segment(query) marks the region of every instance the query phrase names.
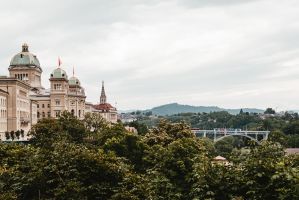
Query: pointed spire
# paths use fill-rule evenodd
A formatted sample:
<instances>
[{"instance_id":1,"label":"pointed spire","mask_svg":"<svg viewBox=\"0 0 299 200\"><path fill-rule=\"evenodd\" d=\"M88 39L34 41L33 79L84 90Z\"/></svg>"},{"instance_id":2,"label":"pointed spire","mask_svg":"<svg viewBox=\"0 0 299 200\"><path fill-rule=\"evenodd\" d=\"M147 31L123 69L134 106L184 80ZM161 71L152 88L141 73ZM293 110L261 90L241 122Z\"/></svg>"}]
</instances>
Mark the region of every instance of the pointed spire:
<instances>
[{"instance_id":1,"label":"pointed spire","mask_svg":"<svg viewBox=\"0 0 299 200\"><path fill-rule=\"evenodd\" d=\"M106 97L104 85L104 81L102 81L102 87L100 99L100 104L105 104L106 102Z\"/></svg>"},{"instance_id":2,"label":"pointed spire","mask_svg":"<svg viewBox=\"0 0 299 200\"><path fill-rule=\"evenodd\" d=\"M73 78L75 74L74 68L73 66Z\"/></svg>"},{"instance_id":3,"label":"pointed spire","mask_svg":"<svg viewBox=\"0 0 299 200\"><path fill-rule=\"evenodd\" d=\"M60 57L58 57L58 68L60 68L60 66L62 63L60 59Z\"/></svg>"}]
</instances>

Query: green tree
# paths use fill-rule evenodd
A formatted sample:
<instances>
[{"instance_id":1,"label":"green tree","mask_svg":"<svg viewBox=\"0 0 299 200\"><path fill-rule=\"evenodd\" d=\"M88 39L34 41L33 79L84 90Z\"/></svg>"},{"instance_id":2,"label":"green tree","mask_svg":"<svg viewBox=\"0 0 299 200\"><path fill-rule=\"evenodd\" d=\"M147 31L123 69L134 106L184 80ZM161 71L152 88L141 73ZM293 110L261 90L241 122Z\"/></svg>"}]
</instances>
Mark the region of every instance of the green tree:
<instances>
[{"instance_id":1,"label":"green tree","mask_svg":"<svg viewBox=\"0 0 299 200\"><path fill-rule=\"evenodd\" d=\"M98 113L86 113L83 121L86 128L91 134L88 135L90 136L94 134L92 133L97 133L101 131L106 128L107 128L108 124L108 122Z\"/></svg>"},{"instance_id":2,"label":"green tree","mask_svg":"<svg viewBox=\"0 0 299 200\"><path fill-rule=\"evenodd\" d=\"M271 108L267 108L264 113L265 114L275 114L275 110Z\"/></svg>"},{"instance_id":3,"label":"green tree","mask_svg":"<svg viewBox=\"0 0 299 200\"><path fill-rule=\"evenodd\" d=\"M281 131L278 130L270 132L269 137L268 135L268 140L273 142L277 142L281 144L282 146L286 146L288 141L288 140L287 136Z\"/></svg>"}]
</instances>

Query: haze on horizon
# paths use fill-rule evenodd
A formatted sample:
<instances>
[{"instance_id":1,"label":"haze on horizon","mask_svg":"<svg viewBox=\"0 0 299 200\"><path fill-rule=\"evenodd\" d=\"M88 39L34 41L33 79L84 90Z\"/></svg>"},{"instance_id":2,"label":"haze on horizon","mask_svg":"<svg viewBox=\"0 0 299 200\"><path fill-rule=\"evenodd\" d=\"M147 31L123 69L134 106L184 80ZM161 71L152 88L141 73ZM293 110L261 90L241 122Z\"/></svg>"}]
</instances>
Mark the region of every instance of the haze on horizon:
<instances>
[{"instance_id":1,"label":"haze on horizon","mask_svg":"<svg viewBox=\"0 0 299 200\"><path fill-rule=\"evenodd\" d=\"M49 88L49 75L57 66L57 57L61 58L63 67L71 77L73 66L76 74L86 91L87 100L95 103L99 101L101 80L105 81L106 92L110 103L117 106L118 110L143 109L174 102L185 104L206 106L208 105L226 108L261 108L272 107L279 110L299 109L299 13L299 0L282 1L278 0L229 0L225 1L219 0L167 0L163 1L153 0L116 0L112 1L94 0L67 0L63 1L53 0L32 0L20 1L13 0L0 3L0 28L1 32L0 43L0 75L8 75L8 68L11 57L20 51L22 43L28 43L30 51L37 55L43 69L43 86Z\"/></svg>"}]
</instances>

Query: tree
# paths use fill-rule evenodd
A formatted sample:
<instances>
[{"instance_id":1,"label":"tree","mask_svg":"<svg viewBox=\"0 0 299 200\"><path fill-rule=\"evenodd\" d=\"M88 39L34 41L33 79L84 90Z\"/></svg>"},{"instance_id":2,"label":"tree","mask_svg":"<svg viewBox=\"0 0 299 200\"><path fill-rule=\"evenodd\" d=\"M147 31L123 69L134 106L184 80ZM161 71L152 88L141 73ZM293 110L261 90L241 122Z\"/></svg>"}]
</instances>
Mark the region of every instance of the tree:
<instances>
[{"instance_id":1,"label":"tree","mask_svg":"<svg viewBox=\"0 0 299 200\"><path fill-rule=\"evenodd\" d=\"M243 109L240 109L239 115L240 114L244 114Z\"/></svg>"},{"instance_id":2,"label":"tree","mask_svg":"<svg viewBox=\"0 0 299 200\"><path fill-rule=\"evenodd\" d=\"M228 158L231 152L233 151L234 147L233 145L234 139L233 137L228 137L226 138L225 138L215 143L215 147L216 151L217 154L226 157L224 158Z\"/></svg>"},{"instance_id":3,"label":"tree","mask_svg":"<svg viewBox=\"0 0 299 200\"><path fill-rule=\"evenodd\" d=\"M128 125L132 127L136 128L137 131L139 135L144 135L149 132L148 127L143 123L141 123L137 121L132 121L134 122L130 122Z\"/></svg>"},{"instance_id":4,"label":"tree","mask_svg":"<svg viewBox=\"0 0 299 200\"><path fill-rule=\"evenodd\" d=\"M8 140L10 139L10 133L7 131L5 131L5 135L7 141Z\"/></svg>"},{"instance_id":5,"label":"tree","mask_svg":"<svg viewBox=\"0 0 299 200\"><path fill-rule=\"evenodd\" d=\"M174 141L178 139L185 138L195 138L195 137L194 133L192 133L189 125L184 122L179 123L175 123L173 124L166 120L161 120L156 128L153 128L149 133L145 135L145 142L150 145L158 144L163 146L169 144Z\"/></svg>"},{"instance_id":6,"label":"tree","mask_svg":"<svg viewBox=\"0 0 299 200\"><path fill-rule=\"evenodd\" d=\"M271 108L267 108L264 113L265 114L275 114L275 110Z\"/></svg>"},{"instance_id":7,"label":"tree","mask_svg":"<svg viewBox=\"0 0 299 200\"><path fill-rule=\"evenodd\" d=\"M294 122L289 123L284 127L283 131L286 135L299 134L299 121L292 121Z\"/></svg>"},{"instance_id":8,"label":"tree","mask_svg":"<svg viewBox=\"0 0 299 200\"><path fill-rule=\"evenodd\" d=\"M10 132L10 137L12 141L15 139L15 132L13 131Z\"/></svg>"},{"instance_id":9,"label":"tree","mask_svg":"<svg viewBox=\"0 0 299 200\"><path fill-rule=\"evenodd\" d=\"M214 144L207 138L199 139L192 133L188 124L184 122L174 123L163 120L145 135L141 135L128 132L121 123L98 126L101 122L94 121L99 130L93 133L93 139L87 141L82 139L88 132L84 123L67 113L58 119L42 119L30 130L33 137L29 144L13 143L0 143L0 199L110 199L114 200L161 199L213 199L218 200L241 199L299 199L299 180L298 176L299 156L286 156L282 144L284 136L279 131L273 132L269 135L269 141L264 141L259 145L253 145L249 141L249 148L241 148L240 144L246 141L233 138L224 140L224 144L219 147L219 143ZM242 115L235 118L224 113L196 115L207 117L212 120L216 119L222 122L226 118L242 122L253 116ZM215 146L220 154L227 150L229 145L239 148L227 153L229 163L225 164L214 162ZM299 136L295 134L290 134L286 138Z\"/></svg>"},{"instance_id":10,"label":"tree","mask_svg":"<svg viewBox=\"0 0 299 200\"><path fill-rule=\"evenodd\" d=\"M19 139L21 134L20 135L20 130L17 130L15 133L16 138Z\"/></svg>"},{"instance_id":11,"label":"tree","mask_svg":"<svg viewBox=\"0 0 299 200\"><path fill-rule=\"evenodd\" d=\"M287 160L284 155L285 154L284 150L280 144L264 141L261 145L252 147L250 151L245 158L245 160L238 164L243 168L241 175L243 183L239 183L242 188L241 191L244 190L243 197L246 199L295 199L299 197L296 193L295 187L297 187L299 183L296 173L297 170L294 170L293 167L286 165L288 161Z\"/></svg>"},{"instance_id":12,"label":"tree","mask_svg":"<svg viewBox=\"0 0 299 200\"><path fill-rule=\"evenodd\" d=\"M108 124L108 122L98 113L86 113L83 121L86 128L91 134L97 133L101 131L106 128L107 128Z\"/></svg>"},{"instance_id":13,"label":"tree","mask_svg":"<svg viewBox=\"0 0 299 200\"><path fill-rule=\"evenodd\" d=\"M276 142L280 143L282 146L286 146L288 141L288 139L286 135L282 132L278 130L274 131L273 131L269 134L268 139L269 141Z\"/></svg>"},{"instance_id":14,"label":"tree","mask_svg":"<svg viewBox=\"0 0 299 200\"><path fill-rule=\"evenodd\" d=\"M57 141L63 141L81 143L83 142L83 138L87 135L87 131L84 126L83 122L82 122L70 113L66 112L63 112L58 119L48 118L44 118L40 120L37 124L33 126L29 133L33 137L30 141L33 145L38 146L44 148L53 148L52 144Z\"/></svg>"}]
</instances>

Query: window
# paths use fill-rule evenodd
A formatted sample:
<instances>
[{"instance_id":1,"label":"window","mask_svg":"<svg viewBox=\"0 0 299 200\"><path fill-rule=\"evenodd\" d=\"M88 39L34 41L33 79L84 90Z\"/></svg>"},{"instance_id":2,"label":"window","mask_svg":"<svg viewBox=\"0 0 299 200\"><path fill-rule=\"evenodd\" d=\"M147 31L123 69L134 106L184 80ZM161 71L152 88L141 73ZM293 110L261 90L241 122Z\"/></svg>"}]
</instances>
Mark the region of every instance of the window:
<instances>
[{"instance_id":1,"label":"window","mask_svg":"<svg viewBox=\"0 0 299 200\"><path fill-rule=\"evenodd\" d=\"M37 112L37 118L40 118L40 114L41 113Z\"/></svg>"},{"instance_id":2,"label":"window","mask_svg":"<svg viewBox=\"0 0 299 200\"><path fill-rule=\"evenodd\" d=\"M62 85L60 84L54 84L54 90L62 90Z\"/></svg>"},{"instance_id":3,"label":"window","mask_svg":"<svg viewBox=\"0 0 299 200\"><path fill-rule=\"evenodd\" d=\"M49 107L47 108L50 108L50 104L46 105Z\"/></svg>"},{"instance_id":4,"label":"window","mask_svg":"<svg viewBox=\"0 0 299 200\"><path fill-rule=\"evenodd\" d=\"M43 103L42 106L43 109L45 107Z\"/></svg>"},{"instance_id":5,"label":"window","mask_svg":"<svg viewBox=\"0 0 299 200\"><path fill-rule=\"evenodd\" d=\"M39 108L39 104L37 104L37 108Z\"/></svg>"},{"instance_id":6,"label":"window","mask_svg":"<svg viewBox=\"0 0 299 200\"><path fill-rule=\"evenodd\" d=\"M56 118L57 117L61 116L60 115L60 111L55 111Z\"/></svg>"},{"instance_id":7,"label":"window","mask_svg":"<svg viewBox=\"0 0 299 200\"><path fill-rule=\"evenodd\" d=\"M71 112L72 115L74 115L74 109L72 109Z\"/></svg>"},{"instance_id":8,"label":"window","mask_svg":"<svg viewBox=\"0 0 299 200\"><path fill-rule=\"evenodd\" d=\"M79 117L81 117L81 111L80 109L78 115L79 113Z\"/></svg>"},{"instance_id":9,"label":"window","mask_svg":"<svg viewBox=\"0 0 299 200\"><path fill-rule=\"evenodd\" d=\"M60 100L56 99L55 102L56 105L60 105Z\"/></svg>"},{"instance_id":10,"label":"window","mask_svg":"<svg viewBox=\"0 0 299 200\"><path fill-rule=\"evenodd\" d=\"M49 118L50 116L51 118L51 112L50 111L47 113Z\"/></svg>"},{"instance_id":11,"label":"window","mask_svg":"<svg viewBox=\"0 0 299 200\"><path fill-rule=\"evenodd\" d=\"M45 112L42 112L42 116L44 119L45 115Z\"/></svg>"}]
</instances>

